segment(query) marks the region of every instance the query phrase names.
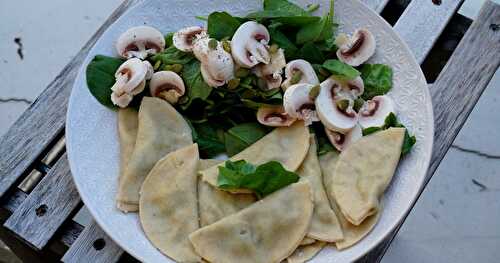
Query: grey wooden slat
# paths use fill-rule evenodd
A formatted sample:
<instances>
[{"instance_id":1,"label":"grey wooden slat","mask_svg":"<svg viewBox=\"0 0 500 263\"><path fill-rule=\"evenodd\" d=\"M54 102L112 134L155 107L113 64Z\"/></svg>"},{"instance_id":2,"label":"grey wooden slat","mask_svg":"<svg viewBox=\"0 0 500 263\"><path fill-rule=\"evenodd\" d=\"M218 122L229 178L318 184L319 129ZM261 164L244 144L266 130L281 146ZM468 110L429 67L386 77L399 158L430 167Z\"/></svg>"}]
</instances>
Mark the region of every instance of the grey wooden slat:
<instances>
[{"instance_id":1,"label":"grey wooden slat","mask_svg":"<svg viewBox=\"0 0 500 263\"><path fill-rule=\"evenodd\" d=\"M382 12L382 11L387 4L389 0L360 0L364 3L369 7L374 10L378 13Z\"/></svg>"},{"instance_id":2,"label":"grey wooden slat","mask_svg":"<svg viewBox=\"0 0 500 263\"><path fill-rule=\"evenodd\" d=\"M465 35L438 78L430 90L433 101L435 120L435 126L434 147L429 168L424 185L420 191L420 195L447 152L455 138L493 76L500 65L500 30L495 29L500 23L500 5L487 1L484 5L478 17L473 23ZM400 224L383 242L358 262L379 262L395 236L402 224ZM402 222L407 218L407 213Z\"/></svg>"},{"instance_id":3,"label":"grey wooden slat","mask_svg":"<svg viewBox=\"0 0 500 263\"><path fill-rule=\"evenodd\" d=\"M91 225L87 226L63 257L61 261L68 263L73 263L86 262L90 259L95 263L107 263L116 262L124 252L120 247L113 242L94 221Z\"/></svg>"},{"instance_id":4,"label":"grey wooden slat","mask_svg":"<svg viewBox=\"0 0 500 263\"><path fill-rule=\"evenodd\" d=\"M6 227L37 249L42 249L52 237L62 224L79 204L80 198L71 177L66 153L61 158L49 172L32 191L31 193L9 218L4 225Z\"/></svg>"},{"instance_id":5,"label":"grey wooden slat","mask_svg":"<svg viewBox=\"0 0 500 263\"><path fill-rule=\"evenodd\" d=\"M395 31L402 37L409 46L418 62L422 63L429 52L449 21L463 1L464 0L442 0L440 5L434 4L434 1L428 0L415 0L410 2L410 3L394 26Z\"/></svg>"},{"instance_id":6,"label":"grey wooden slat","mask_svg":"<svg viewBox=\"0 0 500 263\"><path fill-rule=\"evenodd\" d=\"M140 0L127 0L122 3L84 46L80 51L28 108L13 125L5 135L0 138L0 179L0 197L2 197L20 178L46 148L64 128L67 105L72 85L82 62L90 49L96 41L109 26L112 23L131 6Z\"/></svg>"}]
</instances>

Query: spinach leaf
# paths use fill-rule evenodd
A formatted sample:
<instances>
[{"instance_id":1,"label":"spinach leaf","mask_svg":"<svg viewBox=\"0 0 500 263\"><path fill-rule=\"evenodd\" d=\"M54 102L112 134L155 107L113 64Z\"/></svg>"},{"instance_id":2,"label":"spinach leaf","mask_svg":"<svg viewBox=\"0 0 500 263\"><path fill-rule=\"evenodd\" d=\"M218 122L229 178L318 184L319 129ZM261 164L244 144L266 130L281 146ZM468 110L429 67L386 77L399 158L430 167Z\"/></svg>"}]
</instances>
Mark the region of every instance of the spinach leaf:
<instances>
[{"instance_id":1,"label":"spinach leaf","mask_svg":"<svg viewBox=\"0 0 500 263\"><path fill-rule=\"evenodd\" d=\"M211 158L221 153L225 152L225 146L223 142L223 138L220 138L219 133L215 125L206 122L199 124L191 124L193 132L193 141L197 143L199 147L200 153L201 158Z\"/></svg>"},{"instance_id":2,"label":"spinach leaf","mask_svg":"<svg viewBox=\"0 0 500 263\"><path fill-rule=\"evenodd\" d=\"M235 18L226 12L214 12L209 15L208 20L208 26L207 30L209 35L215 39L220 40L227 37L227 38L231 39L235 32L241 24L239 20Z\"/></svg>"},{"instance_id":3,"label":"spinach leaf","mask_svg":"<svg viewBox=\"0 0 500 263\"><path fill-rule=\"evenodd\" d=\"M182 73L182 77L186 86L187 90L186 98L182 105L180 105L181 109L186 110L191 104L194 100L198 99L202 100L206 100L212 91L213 88L207 85L203 79L201 74L200 63L198 60L191 60L189 63L184 65Z\"/></svg>"},{"instance_id":4,"label":"spinach leaf","mask_svg":"<svg viewBox=\"0 0 500 263\"><path fill-rule=\"evenodd\" d=\"M260 139L266 135L270 130L266 127L255 122L253 123L245 123L237 125L228 130L224 135L227 154L230 156L232 156L240 152Z\"/></svg>"},{"instance_id":5,"label":"spinach leaf","mask_svg":"<svg viewBox=\"0 0 500 263\"><path fill-rule=\"evenodd\" d=\"M364 136L383 130L387 129L391 127L396 127L405 128L405 132L404 139L402 147L402 155L408 153L416 142L416 137L409 134L408 130L404 125L399 122L395 114L391 112L386 118L384 122L384 125L380 127L369 127L362 130L363 136Z\"/></svg>"},{"instance_id":6,"label":"spinach leaf","mask_svg":"<svg viewBox=\"0 0 500 263\"><path fill-rule=\"evenodd\" d=\"M298 181L299 177L296 173L286 170L278 161L271 161L258 166L252 165L244 160L240 160L236 162L226 161L225 166L219 166L219 173L217 181L218 187L225 189L235 189L242 188L252 190L260 198Z\"/></svg>"},{"instance_id":7,"label":"spinach leaf","mask_svg":"<svg viewBox=\"0 0 500 263\"><path fill-rule=\"evenodd\" d=\"M269 28L269 31L272 43L277 44L280 48L284 49L285 55L288 61L289 60L296 58L299 50L297 46L291 41L286 37L286 35L276 28Z\"/></svg>"},{"instance_id":8,"label":"spinach leaf","mask_svg":"<svg viewBox=\"0 0 500 263\"><path fill-rule=\"evenodd\" d=\"M289 13L289 14L293 14L296 16L305 16L309 15L307 11L295 4L290 2L287 0L264 0L263 5L263 9L266 10L271 10Z\"/></svg>"},{"instance_id":9,"label":"spinach leaf","mask_svg":"<svg viewBox=\"0 0 500 263\"><path fill-rule=\"evenodd\" d=\"M263 107L267 107L278 106L282 105L282 100L269 100L265 102L260 102L249 99L241 99L241 100L246 107L257 110L258 108Z\"/></svg>"},{"instance_id":10,"label":"spinach leaf","mask_svg":"<svg viewBox=\"0 0 500 263\"><path fill-rule=\"evenodd\" d=\"M361 70L361 76L364 82L365 88L362 98L368 100L375 96L382 95L386 94L392 87L393 70L389 66L381 64L364 64Z\"/></svg>"},{"instance_id":11,"label":"spinach leaf","mask_svg":"<svg viewBox=\"0 0 500 263\"><path fill-rule=\"evenodd\" d=\"M323 53L318 48L314 43L310 42L304 44L302 48L300 50L300 58L301 58L311 63L322 63L325 61L325 57Z\"/></svg>"},{"instance_id":12,"label":"spinach leaf","mask_svg":"<svg viewBox=\"0 0 500 263\"><path fill-rule=\"evenodd\" d=\"M323 67L328 70L336 77L342 80L351 80L359 76L361 73L351 66L340 61L335 59L328 59L330 60L326 60L323 64Z\"/></svg>"},{"instance_id":13,"label":"spinach leaf","mask_svg":"<svg viewBox=\"0 0 500 263\"><path fill-rule=\"evenodd\" d=\"M121 59L100 55L96 55L89 64L86 69L87 86L91 94L96 98L98 102L107 107L113 109L118 108L112 103L111 98L112 91L111 88L114 84L116 80L114 75L118 68L124 61Z\"/></svg>"},{"instance_id":14,"label":"spinach leaf","mask_svg":"<svg viewBox=\"0 0 500 263\"><path fill-rule=\"evenodd\" d=\"M277 21L283 25L294 26L292 27L302 26L317 22L321 20L319 17L311 16L307 13L303 16L298 16L292 13L285 12L281 11L271 10L264 10L248 14L246 17L248 19L258 20L271 19L276 23Z\"/></svg>"},{"instance_id":15,"label":"spinach leaf","mask_svg":"<svg viewBox=\"0 0 500 263\"><path fill-rule=\"evenodd\" d=\"M164 37L166 46L164 47L168 48L172 46L173 46L173 38L174 32L169 32L171 33L167 33Z\"/></svg>"},{"instance_id":16,"label":"spinach leaf","mask_svg":"<svg viewBox=\"0 0 500 263\"><path fill-rule=\"evenodd\" d=\"M166 65L177 64L181 64L183 65L188 63L194 59L194 57L192 54L184 52L174 47L176 46L170 46L162 52L155 55L152 58L153 66L157 61L161 61L162 64Z\"/></svg>"},{"instance_id":17,"label":"spinach leaf","mask_svg":"<svg viewBox=\"0 0 500 263\"><path fill-rule=\"evenodd\" d=\"M336 26L334 23L334 4L332 0L330 2L330 9L328 13L320 19L315 22L308 24L304 26L297 32L296 39L296 44L303 44L309 42L315 42L333 38L334 33L334 29Z\"/></svg>"}]
</instances>

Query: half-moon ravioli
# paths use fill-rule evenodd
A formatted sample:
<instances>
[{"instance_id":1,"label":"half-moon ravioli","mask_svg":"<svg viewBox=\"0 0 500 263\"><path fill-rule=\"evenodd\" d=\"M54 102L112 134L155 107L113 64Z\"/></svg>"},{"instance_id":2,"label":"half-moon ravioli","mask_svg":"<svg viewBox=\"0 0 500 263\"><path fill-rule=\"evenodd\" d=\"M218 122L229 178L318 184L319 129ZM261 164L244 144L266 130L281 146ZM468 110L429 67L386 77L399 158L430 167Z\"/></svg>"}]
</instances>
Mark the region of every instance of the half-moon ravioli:
<instances>
[{"instance_id":1,"label":"half-moon ravioli","mask_svg":"<svg viewBox=\"0 0 500 263\"><path fill-rule=\"evenodd\" d=\"M321 251L321 250L326 244L325 242L317 241L307 245L302 245L297 248L292 255L290 255L287 259L287 263L303 263L308 261L312 259L315 255Z\"/></svg>"},{"instance_id":2,"label":"half-moon ravioli","mask_svg":"<svg viewBox=\"0 0 500 263\"><path fill-rule=\"evenodd\" d=\"M390 128L385 130L363 137L351 145L340 154L332 181L332 186L333 194L341 212L348 221L355 225L361 224L365 218L374 214L379 210L379 199L389 184L394 174L400 158L402 145L405 133L405 128Z\"/></svg>"},{"instance_id":3,"label":"half-moon ravioli","mask_svg":"<svg viewBox=\"0 0 500 263\"><path fill-rule=\"evenodd\" d=\"M195 253L191 244L188 238L189 234L193 232L199 228L196 186L197 184L197 169L199 162L199 157L197 143L169 154L159 161L150 172L141 188L139 216L144 231L148 239L163 253L178 262L200 262L201 258Z\"/></svg>"},{"instance_id":4,"label":"half-moon ravioli","mask_svg":"<svg viewBox=\"0 0 500 263\"><path fill-rule=\"evenodd\" d=\"M279 263L293 253L303 239L309 227L313 210L313 203L310 182L303 181L294 184L275 192L237 213L224 218L213 224L204 227L192 233L189 237L197 253L210 262L225 263L232 263L236 262L245 263Z\"/></svg>"},{"instance_id":5,"label":"half-moon ravioli","mask_svg":"<svg viewBox=\"0 0 500 263\"><path fill-rule=\"evenodd\" d=\"M120 168L119 181L124 172L134 148L136 140L138 127L138 113L135 109L131 108L118 109L118 132L120 144Z\"/></svg>"},{"instance_id":6,"label":"half-moon ravioli","mask_svg":"<svg viewBox=\"0 0 500 263\"><path fill-rule=\"evenodd\" d=\"M144 97L141 104L138 116L138 128L136 141L134 149L122 176L119 183L117 198L117 205L120 210L127 212L133 212L138 210L139 196L139 190L144 180L157 161L164 157L168 153L192 144L192 139L191 130L189 126L182 116L167 102L158 98Z\"/></svg>"},{"instance_id":7,"label":"half-moon ravioli","mask_svg":"<svg viewBox=\"0 0 500 263\"><path fill-rule=\"evenodd\" d=\"M305 126L303 122L299 121L288 127L283 127L277 128L244 150L230 158L231 161L244 160L255 165L259 165L269 161L277 161L281 163L286 170L294 171L300 166L306 155L309 147L309 131L307 126ZM200 172L203 180L217 188L218 166L216 165ZM230 191L234 193L251 193L246 189L231 189Z\"/></svg>"}]
</instances>

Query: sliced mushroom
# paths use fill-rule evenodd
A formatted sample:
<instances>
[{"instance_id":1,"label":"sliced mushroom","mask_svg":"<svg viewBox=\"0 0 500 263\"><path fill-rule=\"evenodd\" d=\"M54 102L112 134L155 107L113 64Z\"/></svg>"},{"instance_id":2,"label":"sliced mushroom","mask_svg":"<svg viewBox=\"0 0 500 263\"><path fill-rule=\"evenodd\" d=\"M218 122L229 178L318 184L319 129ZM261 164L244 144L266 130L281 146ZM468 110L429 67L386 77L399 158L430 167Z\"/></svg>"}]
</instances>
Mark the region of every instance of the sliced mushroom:
<instances>
[{"instance_id":1,"label":"sliced mushroom","mask_svg":"<svg viewBox=\"0 0 500 263\"><path fill-rule=\"evenodd\" d=\"M111 97L112 102L116 105L122 108L126 107L130 103L133 98L133 96L140 93L144 90L146 82L146 78L150 72L151 64L147 61L142 61L137 58L133 58L124 62L118 69L115 74L116 82L111 88L112 92Z\"/></svg>"},{"instance_id":2,"label":"sliced mushroom","mask_svg":"<svg viewBox=\"0 0 500 263\"><path fill-rule=\"evenodd\" d=\"M170 71L161 71L154 73L149 84L150 91L152 96L160 98L165 100L171 104L177 103L179 99L185 92L185 87L182 79L179 75L174 72Z\"/></svg>"},{"instance_id":3,"label":"sliced mushroom","mask_svg":"<svg viewBox=\"0 0 500 263\"><path fill-rule=\"evenodd\" d=\"M337 150L342 151L347 148L350 144L356 141L362 137L362 130L360 126L359 125L355 125L353 129L352 129L346 133L342 133L325 128L325 132L329 140Z\"/></svg>"},{"instance_id":4,"label":"sliced mushroom","mask_svg":"<svg viewBox=\"0 0 500 263\"><path fill-rule=\"evenodd\" d=\"M174 32L173 41L173 45L178 49L185 52L189 52L193 50L194 44L196 39L206 37L206 31L204 28L197 26L193 26L191 27L187 27L180 30L175 33Z\"/></svg>"},{"instance_id":5,"label":"sliced mushroom","mask_svg":"<svg viewBox=\"0 0 500 263\"><path fill-rule=\"evenodd\" d=\"M205 64L208 71L212 78L224 84L230 80L234 78L234 62L230 53L226 52L223 48L221 43L219 41L215 49L211 49L208 53L206 62L201 63Z\"/></svg>"},{"instance_id":6,"label":"sliced mushroom","mask_svg":"<svg viewBox=\"0 0 500 263\"><path fill-rule=\"evenodd\" d=\"M251 68L260 63L268 64L270 60L270 56L267 44L269 43L270 37L269 33L266 27L254 21L249 21L244 23L238 28L233 36L231 43L231 53L236 63L240 66L246 68Z\"/></svg>"},{"instance_id":7,"label":"sliced mushroom","mask_svg":"<svg viewBox=\"0 0 500 263\"><path fill-rule=\"evenodd\" d=\"M304 83L291 85L286 91L283 98L283 102L286 113L292 117L302 120L304 120L305 124L308 125L315 121L319 121L314 100L315 98L311 95L313 88L320 88L315 85Z\"/></svg>"},{"instance_id":8,"label":"sliced mushroom","mask_svg":"<svg viewBox=\"0 0 500 263\"><path fill-rule=\"evenodd\" d=\"M274 127L291 126L297 119L292 117L287 114L282 106L263 106L258 109L257 114L257 118L258 122L264 125Z\"/></svg>"},{"instance_id":9,"label":"sliced mushroom","mask_svg":"<svg viewBox=\"0 0 500 263\"><path fill-rule=\"evenodd\" d=\"M315 101L316 109L319 118L326 128L337 131L341 133L346 133L356 125L358 121L358 115L353 108L354 103L353 100L342 98L343 99L338 99L337 91L342 90L341 84L332 78L329 78L322 82L319 94Z\"/></svg>"},{"instance_id":10,"label":"sliced mushroom","mask_svg":"<svg viewBox=\"0 0 500 263\"><path fill-rule=\"evenodd\" d=\"M290 86L295 84L302 83L312 84L314 85L319 84L319 80L312 66L309 62L301 59L297 59L289 62L286 66L285 71L285 81L283 82L281 87L285 90Z\"/></svg>"},{"instance_id":11,"label":"sliced mushroom","mask_svg":"<svg viewBox=\"0 0 500 263\"><path fill-rule=\"evenodd\" d=\"M359 112L359 122L363 128L374 127L379 127L383 125L387 116L392 112L395 112L394 104L391 98L386 95L376 96L370 100L365 102L365 103Z\"/></svg>"},{"instance_id":12,"label":"sliced mushroom","mask_svg":"<svg viewBox=\"0 0 500 263\"><path fill-rule=\"evenodd\" d=\"M354 79L346 81L338 80L336 78L336 82L342 87L336 91L336 97L333 99L345 99L354 100L356 99L364 93L364 84L363 79L359 76Z\"/></svg>"},{"instance_id":13,"label":"sliced mushroom","mask_svg":"<svg viewBox=\"0 0 500 263\"><path fill-rule=\"evenodd\" d=\"M255 73L258 77L262 78L266 81L268 89L280 88L282 81L282 76L281 76L283 69L286 65L286 61L283 49L278 49L277 51L271 54L270 64L266 64L258 65L255 69Z\"/></svg>"},{"instance_id":14,"label":"sliced mushroom","mask_svg":"<svg viewBox=\"0 0 500 263\"><path fill-rule=\"evenodd\" d=\"M213 76L209 73L208 66L208 65L203 63L202 62L200 70L201 69L202 76L205 82L208 86L213 87L217 87L221 86L225 84L225 81L223 80L218 80L212 77Z\"/></svg>"},{"instance_id":15,"label":"sliced mushroom","mask_svg":"<svg viewBox=\"0 0 500 263\"><path fill-rule=\"evenodd\" d=\"M165 47L165 41L164 37L161 32L156 29L152 27L146 26L137 26L129 29L122 34L120 36L117 41L116 46L117 51L120 56L124 58L131 58L135 57L141 59L145 59L149 55L155 54L163 51Z\"/></svg>"},{"instance_id":16,"label":"sliced mushroom","mask_svg":"<svg viewBox=\"0 0 500 263\"><path fill-rule=\"evenodd\" d=\"M337 51L337 57L343 62L352 66L358 66L362 64L368 60L375 52L376 42L374 37L372 33L366 29L357 29L349 41L343 45L341 45ZM342 43L342 40L337 41Z\"/></svg>"}]
</instances>

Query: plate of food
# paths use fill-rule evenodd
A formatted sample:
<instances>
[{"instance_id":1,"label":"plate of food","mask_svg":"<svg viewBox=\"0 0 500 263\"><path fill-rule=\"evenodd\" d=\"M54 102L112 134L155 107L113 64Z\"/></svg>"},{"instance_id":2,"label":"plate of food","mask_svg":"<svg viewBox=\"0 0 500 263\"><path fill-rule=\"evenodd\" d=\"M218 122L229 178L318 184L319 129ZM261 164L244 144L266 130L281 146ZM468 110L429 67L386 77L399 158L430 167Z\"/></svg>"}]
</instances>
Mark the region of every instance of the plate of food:
<instances>
[{"instance_id":1,"label":"plate of food","mask_svg":"<svg viewBox=\"0 0 500 263\"><path fill-rule=\"evenodd\" d=\"M347 262L359 258L376 245L396 227L417 197L428 167L433 143L433 117L431 101L424 76L407 46L381 17L357 0L317 1L255 0L239 1L174 1L151 0L139 2L107 29L90 51L75 81L70 100L66 127L68 158L74 180L82 199L99 225L114 241L142 262Z\"/></svg>"}]
</instances>

